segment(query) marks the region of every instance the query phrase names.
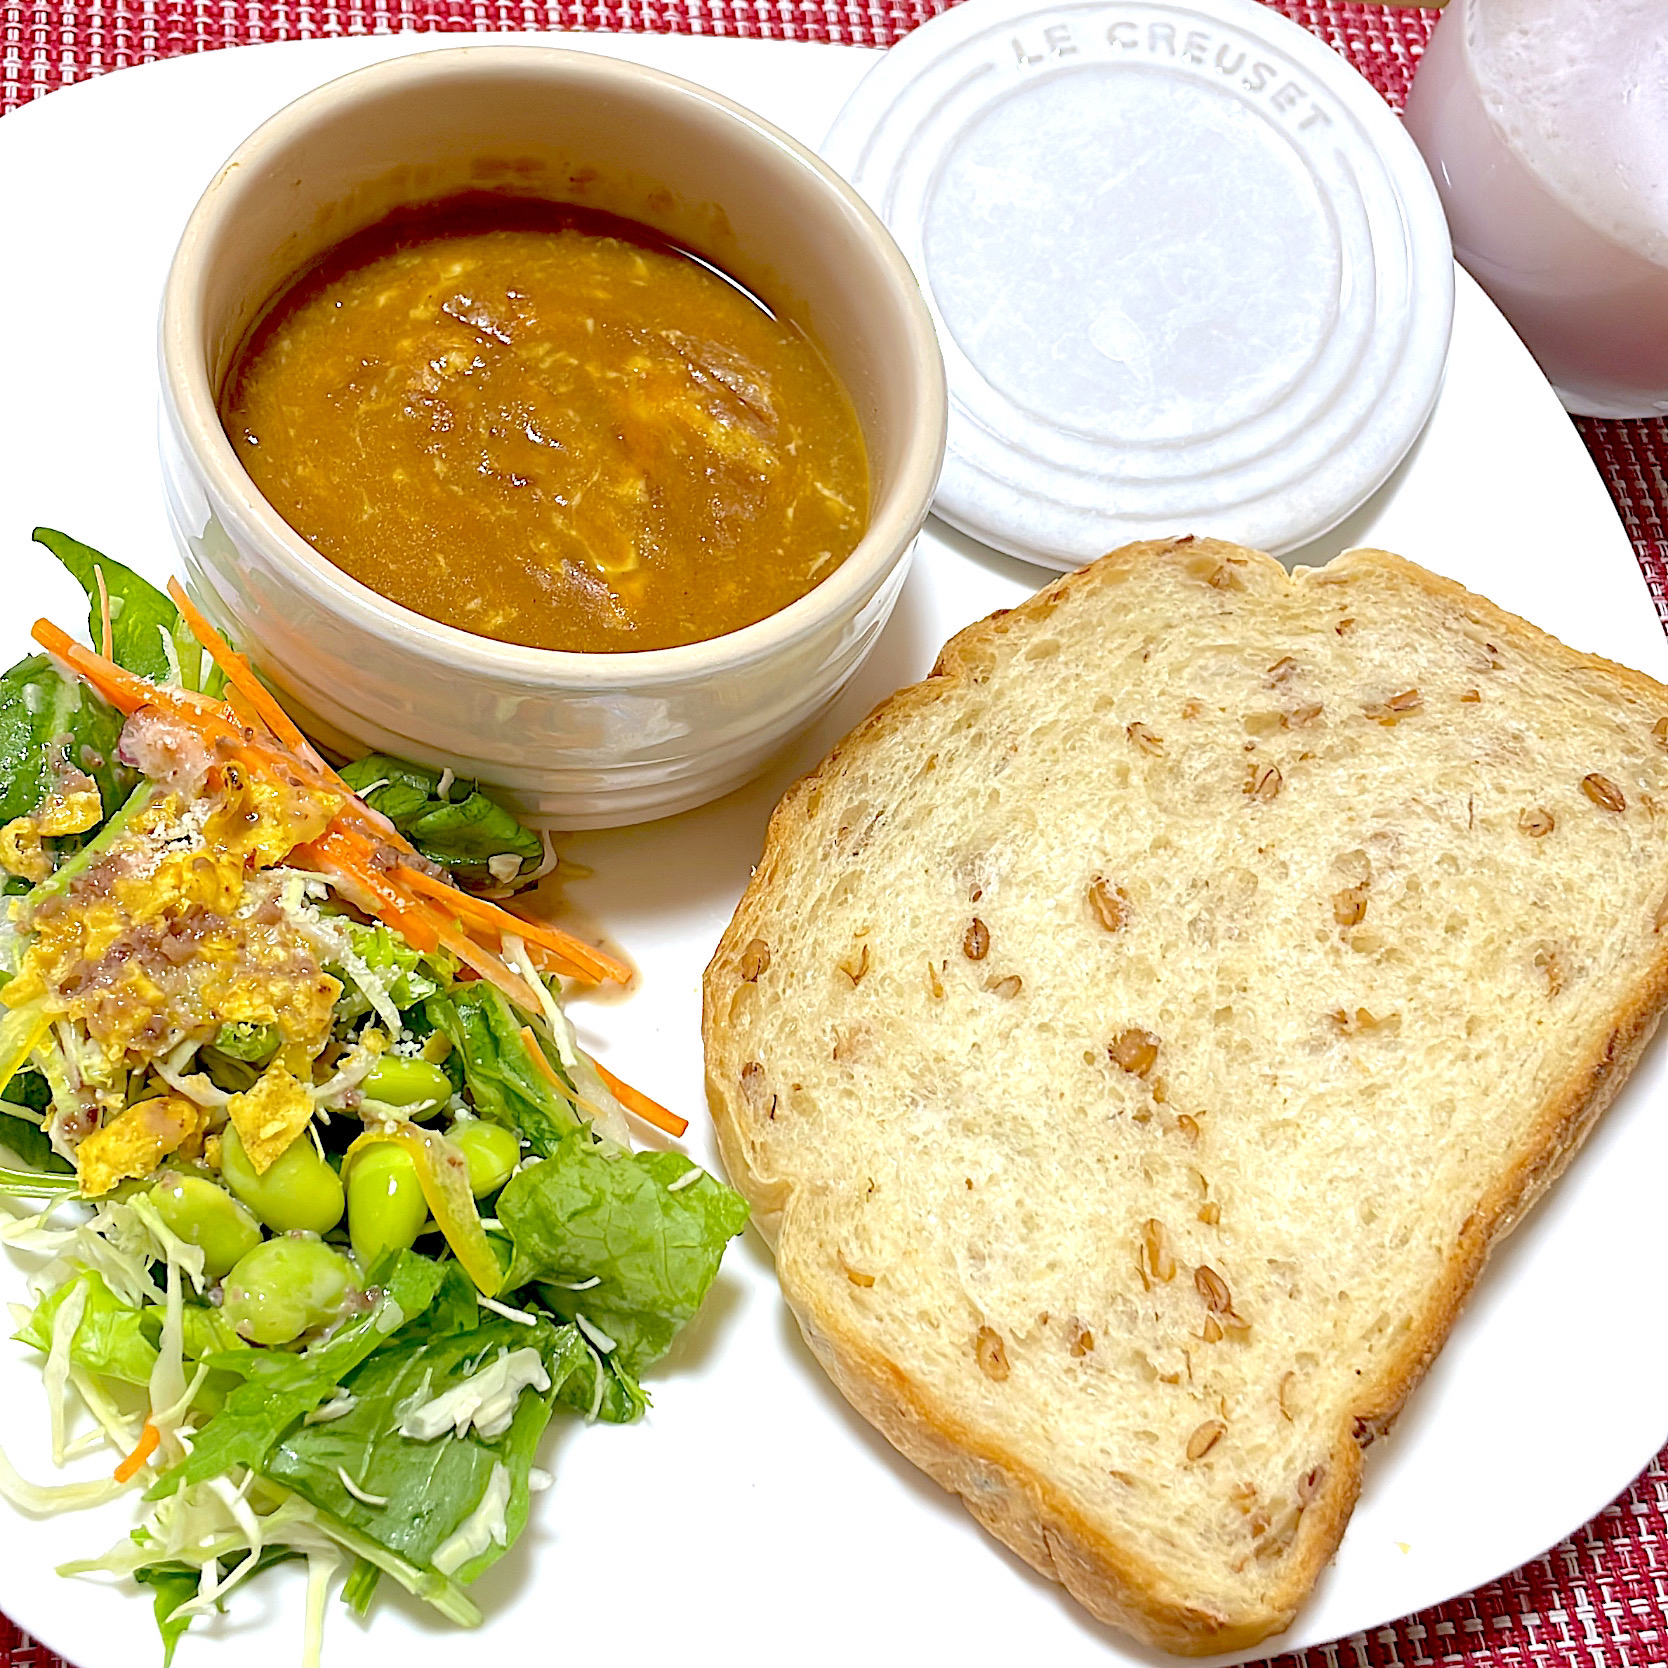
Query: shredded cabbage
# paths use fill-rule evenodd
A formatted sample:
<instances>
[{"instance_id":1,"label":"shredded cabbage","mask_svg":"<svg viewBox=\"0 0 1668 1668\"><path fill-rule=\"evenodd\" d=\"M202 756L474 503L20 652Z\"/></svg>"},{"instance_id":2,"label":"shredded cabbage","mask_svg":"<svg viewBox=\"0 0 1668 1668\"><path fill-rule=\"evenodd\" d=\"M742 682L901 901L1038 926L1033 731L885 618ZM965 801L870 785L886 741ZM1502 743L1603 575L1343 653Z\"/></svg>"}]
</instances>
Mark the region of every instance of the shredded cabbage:
<instances>
[{"instance_id":1,"label":"shredded cabbage","mask_svg":"<svg viewBox=\"0 0 1668 1668\"><path fill-rule=\"evenodd\" d=\"M510 1476L501 1462L495 1462L486 1488L478 1505L453 1534L435 1551L432 1561L435 1569L444 1575L450 1575L493 1544L507 1545L506 1510L510 1495Z\"/></svg>"},{"instance_id":2,"label":"shredded cabbage","mask_svg":"<svg viewBox=\"0 0 1668 1668\"><path fill-rule=\"evenodd\" d=\"M100 1427L107 1442L119 1453L125 1455L132 1451L138 1440L141 1426L137 1419L127 1417L97 1385L92 1376L72 1363L69 1373L70 1381Z\"/></svg>"},{"instance_id":3,"label":"shredded cabbage","mask_svg":"<svg viewBox=\"0 0 1668 1668\"><path fill-rule=\"evenodd\" d=\"M341 1555L332 1549L307 1552L308 1578L302 1668L320 1668L324 1617L330 1583L342 1562Z\"/></svg>"},{"instance_id":4,"label":"shredded cabbage","mask_svg":"<svg viewBox=\"0 0 1668 1668\"><path fill-rule=\"evenodd\" d=\"M164 1421L163 1414L182 1402L186 1389L183 1359L183 1294L179 1264L170 1260L167 1267L167 1285L164 1321L157 1347L158 1353L149 1384L150 1418L162 1439L162 1446L178 1458L182 1453L173 1424Z\"/></svg>"},{"instance_id":5,"label":"shredded cabbage","mask_svg":"<svg viewBox=\"0 0 1668 1668\"><path fill-rule=\"evenodd\" d=\"M165 1260L170 1267L178 1266L191 1280L195 1291L202 1293L205 1282L205 1254L202 1248L182 1240L166 1225L151 1199L140 1193L115 1210L126 1210L133 1222L143 1228L155 1245L159 1260Z\"/></svg>"},{"instance_id":6,"label":"shredded cabbage","mask_svg":"<svg viewBox=\"0 0 1668 1668\"><path fill-rule=\"evenodd\" d=\"M49 1350L43 1374L49 1410L53 1464L61 1468L65 1462L66 1432L68 1412L68 1380L71 1346L86 1306L89 1288L85 1282L78 1282L69 1291L54 1317Z\"/></svg>"},{"instance_id":7,"label":"shredded cabbage","mask_svg":"<svg viewBox=\"0 0 1668 1668\"><path fill-rule=\"evenodd\" d=\"M0 1449L0 1495L22 1511L38 1515L83 1509L105 1503L121 1494L127 1486L109 1478L85 1482L56 1485L39 1485L29 1481L16 1472L4 1452Z\"/></svg>"},{"instance_id":8,"label":"shredded cabbage","mask_svg":"<svg viewBox=\"0 0 1668 1668\"><path fill-rule=\"evenodd\" d=\"M183 686L184 678L177 645L167 626L159 622L156 627L161 640L162 653L167 664L166 686Z\"/></svg>"},{"instance_id":9,"label":"shredded cabbage","mask_svg":"<svg viewBox=\"0 0 1668 1668\"><path fill-rule=\"evenodd\" d=\"M397 1428L402 1436L427 1442L450 1430L462 1438L472 1426L485 1440L493 1440L509 1429L521 1392L530 1385L542 1392L550 1388L550 1380L538 1350L530 1347L511 1352L501 1349L496 1359L433 1398L404 1411Z\"/></svg>"}]
</instances>

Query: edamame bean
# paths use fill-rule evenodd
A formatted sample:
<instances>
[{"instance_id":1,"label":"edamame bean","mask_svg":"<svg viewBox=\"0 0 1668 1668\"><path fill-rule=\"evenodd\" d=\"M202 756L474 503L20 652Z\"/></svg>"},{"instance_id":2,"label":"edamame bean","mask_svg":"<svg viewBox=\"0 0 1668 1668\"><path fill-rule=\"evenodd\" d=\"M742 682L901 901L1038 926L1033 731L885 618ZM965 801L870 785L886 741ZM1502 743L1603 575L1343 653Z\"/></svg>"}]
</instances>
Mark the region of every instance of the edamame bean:
<instances>
[{"instance_id":1,"label":"edamame bean","mask_svg":"<svg viewBox=\"0 0 1668 1668\"><path fill-rule=\"evenodd\" d=\"M360 1090L367 1098L408 1109L437 1107L444 1104L453 1093L451 1081L440 1067L424 1059L390 1053L381 1056L359 1084Z\"/></svg>"},{"instance_id":2,"label":"edamame bean","mask_svg":"<svg viewBox=\"0 0 1668 1668\"><path fill-rule=\"evenodd\" d=\"M349 1233L355 1255L368 1270L386 1251L408 1249L414 1242L429 1216L411 1153L393 1142L378 1142L355 1151L348 1166L347 1193Z\"/></svg>"},{"instance_id":3,"label":"edamame bean","mask_svg":"<svg viewBox=\"0 0 1668 1668\"><path fill-rule=\"evenodd\" d=\"M277 1232L306 1231L323 1234L341 1220L345 1203L342 1181L316 1149L310 1135L303 1131L263 1174L256 1175L233 1126L228 1124L221 1136L221 1174L230 1191L268 1227Z\"/></svg>"},{"instance_id":4,"label":"edamame bean","mask_svg":"<svg viewBox=\"0 0 1668 1668\"><path fill-rule=\"evenodd\" d=\"M284 1344L340 1318L351 1295L359 1289L355 1271L346 1258L312 1234L288 1233L265 1241L248 1252L227 1275L222 1290L221 1316L244 1338L253 1343L270 1346Z\"/></svg>"},{"instance_id":5,"label":"edamame bean","mask_svg":"<svg viewBox=\"0 0 1668 1668\"><path fill-rule=\"evenodd\" d=\"M168 1172L151 1188L150 1197L165 1225L184 1242L204 1250L204 1274L213 1279L221 1278L262 1239L261 1229L249 1211L221 1187L199 1176Z\"/></svg>"},{"instance_id":6,"label":"edamame bean","mask_svg":"<svg viewBox=\"0 0 1668 1668\"><path fill-rule=\"evenodd\" d=\"M507 1182L520 1159L520 1142L514 1132L492 1122L477 1119L454 1124L447 1134L463 1153L467 1162L472 1193L478 1198L495 1191Z\"/></svg>"}]
</instances>

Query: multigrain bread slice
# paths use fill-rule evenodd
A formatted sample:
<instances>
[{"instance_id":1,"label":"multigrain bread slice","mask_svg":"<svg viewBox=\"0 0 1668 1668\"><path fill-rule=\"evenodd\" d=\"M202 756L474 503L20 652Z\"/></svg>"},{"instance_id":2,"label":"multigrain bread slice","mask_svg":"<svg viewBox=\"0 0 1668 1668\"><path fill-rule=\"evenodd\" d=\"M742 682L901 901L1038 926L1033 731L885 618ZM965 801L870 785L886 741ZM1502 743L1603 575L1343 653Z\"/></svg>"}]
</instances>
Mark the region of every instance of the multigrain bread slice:
<instances>
[{"instance_id":1,"label":"multigrain bread slice","mask_svg":"<svg viewBox=\"0 0 1668 1668\"><path fill-rule=\"evenodd\" d=\"M1186 540L1126 547L951 641L931 676L876 710L775 812L763 858L705 976L704 1026L709 1093L727 1166L775 1247L781 1286L819 1360L855 1407L1001 1539L1102 1618L1177 1653L1241 1649L1287 1626L1336 1547L1359 1490L1363 1448L1387 1428L1443 1341L1488 1254L1562 1169L1641 1053L1668 995L1668 687L1575 651L1459 587L1384 552L1358 551L1290 576L1271 558L1222 543Z\"/></svg>"}]
</instances>

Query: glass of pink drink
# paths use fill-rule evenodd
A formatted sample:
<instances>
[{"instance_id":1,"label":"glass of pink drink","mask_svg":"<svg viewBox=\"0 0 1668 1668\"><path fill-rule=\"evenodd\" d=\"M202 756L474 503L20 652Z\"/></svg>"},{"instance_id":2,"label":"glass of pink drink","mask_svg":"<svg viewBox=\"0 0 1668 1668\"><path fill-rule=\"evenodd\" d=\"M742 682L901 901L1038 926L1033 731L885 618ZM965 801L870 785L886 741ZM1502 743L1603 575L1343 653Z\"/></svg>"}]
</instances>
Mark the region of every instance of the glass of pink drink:
<instances>
[{"instance_id":1,"label":"glass of pink drink","mask_svg":"<svg viewBox=\"0 0 1668 1668\"><path fill-rule=\"evenodd\" d=\"M1456 256L1512 322L1571 412L1611 418L1668 415L1668 0L1450 0L1420 65L1406 109L1406 123L1431 169L1448 215Z\"/></svg>"}]
</instances>

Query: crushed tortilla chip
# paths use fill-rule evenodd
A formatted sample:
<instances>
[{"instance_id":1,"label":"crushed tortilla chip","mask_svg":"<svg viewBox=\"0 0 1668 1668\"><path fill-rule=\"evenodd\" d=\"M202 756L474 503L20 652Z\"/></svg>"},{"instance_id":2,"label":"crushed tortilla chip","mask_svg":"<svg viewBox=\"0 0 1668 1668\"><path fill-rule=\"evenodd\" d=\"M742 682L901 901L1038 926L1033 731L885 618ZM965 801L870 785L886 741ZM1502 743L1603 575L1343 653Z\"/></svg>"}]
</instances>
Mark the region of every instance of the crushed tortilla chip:
<instances>
[{"instance_id":1,"label":"crushed tortilla chip","mask_svg":"<svg viewBox=\"0 0 1668 1668\"><path fill-rule=\"evenodd\" d=\"M314 1114L314 1102L306 1087L286 1068L276 1063L268 1067L256 1084L245 1093L233 1095L227 1103L227 1113L254 1172L262 1175L307 1128Z\"/></svg>"},{"instance_id":2,"label":"crushed tortilla chip","mask_svg":"<svg viewBox=\"0 0 1668 1668\"><path fill-rule=\"evenodd\" d=\"M100 795L95 788L84 788L65 793L53 792L35 814L35 820L40 833L47 837L61 837L89 832L103 820L103 809Z\"/></svg>"},{"instance_id":3,"label":"crushed tortilla chip","mask_svg":"<svg viewBox=\"0 0 1668 1668\"><path fill-rule=\"evenodd\" d=\"M139 1101L120 1112L113 1120L88 1134L74 1153L83 1194L88 1197L103 1196L124 1179L148 1177L166 1157L177 1153L194 1158L200 1151L209 1113L184 1097L169 1095Z\"/></svg>"},{"instance_id":4,"label":"crushed tortilla chip","mask_svg":"<svg viewBox=\"0 0 1668 1668\"><path fill-rule=\"evenodd\" d=\"M9 873L35 884L42 882L52 874L52 864L43 847L40 829L32 817L18 817L0 828L0 865Z\"/></svg>"}]
</instances>

